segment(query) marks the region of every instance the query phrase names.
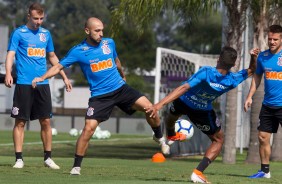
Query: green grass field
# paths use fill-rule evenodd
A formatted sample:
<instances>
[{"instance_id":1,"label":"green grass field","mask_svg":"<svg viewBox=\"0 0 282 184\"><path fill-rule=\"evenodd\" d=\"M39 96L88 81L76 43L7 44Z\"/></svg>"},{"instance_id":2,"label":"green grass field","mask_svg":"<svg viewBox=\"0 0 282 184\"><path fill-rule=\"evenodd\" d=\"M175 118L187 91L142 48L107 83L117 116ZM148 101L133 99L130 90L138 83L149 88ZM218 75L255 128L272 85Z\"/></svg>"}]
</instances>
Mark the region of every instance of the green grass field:
<instances>
[{"instance_id":1,"label":"green grass field","mask_svg":"<svg viewBox=\"0 0 282 184\"><path fill-rule=\"evenodd\" d=\"M87 153L83 161L82 166L81 176L70 176L69 173L73 163L73 157L75 148L75 144L77 137L72 137L64 133L60 133L53 138L53 158L61 168L60 170L51 170L43 166L43 153L39 132L26 132L24 150L24 157L25 167L22 169L13 169L11 165L15 162L12 140L12 131L0 131L0 184L22 184L26 183L31 184L59 184L72 183L70 184L82 183L87 184L93 183L97 184L101 183L110 184L141 184L146 183L159 184L163 183L172 184L189 183L190 175L194 167L196 167L202 156L194 156L175 158L167 158L166 162L162 163L155 163L151 162L152 155L159 151L158 145L149 136L123 135L113 135L109 140L91 140ZM251 180L246 177L259 169L259 165L249 164L244 164L246 153L242 155L238 154L237 161L235 165L222 164L220 157L208 167L205 173L209 180L214 184L243 184L256 183L260 184L269 183L282 183L282 176L281 174L282 162L271 162L271 169L272 179L261 179Z\"/></svg>"}]
</instances>

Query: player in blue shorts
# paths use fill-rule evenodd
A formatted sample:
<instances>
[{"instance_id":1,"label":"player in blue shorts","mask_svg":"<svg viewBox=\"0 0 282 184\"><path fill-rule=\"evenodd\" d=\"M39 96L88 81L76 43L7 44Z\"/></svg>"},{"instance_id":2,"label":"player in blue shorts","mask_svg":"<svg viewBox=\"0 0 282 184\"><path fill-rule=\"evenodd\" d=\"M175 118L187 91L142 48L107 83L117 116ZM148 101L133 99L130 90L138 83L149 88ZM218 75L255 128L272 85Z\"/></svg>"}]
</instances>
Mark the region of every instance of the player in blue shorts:
<instances>
[{"instance_id":1,"label":"player in blue shorts","mask_svg":"<svg viewBox=\"0 0 282 184\"><path fill-rule=\"evenodd\" d=\"M24 164L22 154L24 135L24 128L27 121L32 120L39 119L41 127L41 138L43 143L44 153L44 165L53 169L60 169L51 158L52 135L50 123L50 119L52 115L51 95L48 80L45 80L39 83L37 89L32 88L32 82L33 78L43 75L47 70L46 56L53 66L54 65L59 62L57 57L54 52L54 48L51 35L49 31L41 27L44 17L44 11L42 6L36 2L30 5L27 18L28 20L27 24L19 27L12 33L9 44L6 60L6 68L5 85L8 87L12 87L14 81L11 73L14 60L16 57L16 68L17 78L13 100L13 105L11 113L11 117L15 118L15 124L13 129L14 149L15 149L16 161L14 168L23 168ZM60 72L60 73L66 85L68 92L71 88L71 84L63 71Z\"/></svg>"},{"instance_id":2,"label":"player in blue shorts","mask_svg":"<svg viewBox=\"0 0 282 184\"><path fill-rule=\"evenodd\" d=\"M169 147L166 143L161 131L160 124L160 120L158 116L153 118L146 114L144 108L153 104L143 95L126 84L126 79L122 69L121 63L117 55L115 43L113 39L107 38L103 38L103 31L104 27L102 22L98 18L92 17L85 22L85 33L87 34L87 38L81 43L73 47L63 59L59 63L48 70L48 72L41 77L33 80L34 87L40 82L57 74L60 70L73 64L78 63L83 73L89 84L91 94L91 98L89 100L87 112L85 116L85 125L82 133L77 141L75 158L73 167L70 173L72 175L80 175L81 163L86 151L90 139L98 125L109 118L115 105L128 114L133 114L136 110L143 111L146 115L146 119L152 128L154 135L153 137L156 142L160 144L163 154L169 154Z\"/></svg>"},{"instance_id":3,"label":"player in blue shorts","mask_svg":"<svg viewBox=\"0 0 282 184\"><path fill-rule=\"evenodd\" d=\"M269 49L264 51L260 53L257 59L257 68L252 80L250 90L244 105L244 109L246 112L252 103L252 98L256 90L259 86L263 75L264 75L264 97L259 117L258 132L259 146L259 150L261 162L261 168L258 172L248 178L271 178L269 165L271 152L270 138L272 133L277 133L278 128L280 123L282 127L282 64L282 27L279 25L273 25L269 27L268 36L268 43Z\"/></svg>"},{"instance_id":4,"label":"player in blue shorts","mask_svg":"<svg viewBox=\"0 0 282 184\"><path fill-rule=\"evenodd\" d=\"M164 106L172 102L166 121L166 126L168 137L175 135L175 122L181 115L187 115L194 125L210 138L211 144L206 151L204 157L192 174L190 179L194 182L205 183L209 183L203 173L203 172L209 165L219 154L223 145L224 137L220 122L215 113L212 107L212 102L221 95L236 87L247 78L252 75L256 67L256 58L258 53L258 49L251 49L251 61L248 69L244 69L236 73L233 73L229 71L235 64L237 57L237 52L233 48L225 46L221 52L216 67L204 66L197 72L180 86L174 90L154 106L146 108L146 112L152 117L156 116L158 111Z\"/></svg>"}]
</instances>

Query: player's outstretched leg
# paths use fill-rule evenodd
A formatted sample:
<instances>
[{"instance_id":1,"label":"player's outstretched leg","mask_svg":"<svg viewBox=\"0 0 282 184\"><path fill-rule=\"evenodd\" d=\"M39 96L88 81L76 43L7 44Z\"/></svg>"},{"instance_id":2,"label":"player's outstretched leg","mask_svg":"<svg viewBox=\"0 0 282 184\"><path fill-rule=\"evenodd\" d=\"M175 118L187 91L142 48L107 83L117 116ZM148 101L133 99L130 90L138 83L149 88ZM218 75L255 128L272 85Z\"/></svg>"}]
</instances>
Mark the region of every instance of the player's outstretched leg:
<instances>
[{"instance_id":1,"label":"player's outstretched leg","mask_svg":"<svg viewBox=\"0 0 282 184\"><path fill-rule=\"evenodd\" d=\"M74 163L72 168L70 172L70 175L80 175L81 168L81 164L84 156L88 147L89 141L91 138L100 122L94 119L85 119L85 125L82 132L77 141L76 146L76 151L74 159Z\"/></svg>"},{"instance_id":2,"label":"player's outstretched leg","mask_svg":"<svg viewBox=\"0 0 282 184\"><path fill-rule=\"evenodd\" d=\"M160 145L162 152L164 155L170 154L170 147L166 144L166 140L163 135L161 128L160 121L158 114L155 115L155 117L151 117L150 114L146 113L146 112L145 108L148 107L152 106L152 104L145 96L141 96L133 105L132 108L136 110L141 111L145 113L146 119L148 123L151 127L153 132L154 132L153 139L155 141Z\"/></svg>"}]
</instances>

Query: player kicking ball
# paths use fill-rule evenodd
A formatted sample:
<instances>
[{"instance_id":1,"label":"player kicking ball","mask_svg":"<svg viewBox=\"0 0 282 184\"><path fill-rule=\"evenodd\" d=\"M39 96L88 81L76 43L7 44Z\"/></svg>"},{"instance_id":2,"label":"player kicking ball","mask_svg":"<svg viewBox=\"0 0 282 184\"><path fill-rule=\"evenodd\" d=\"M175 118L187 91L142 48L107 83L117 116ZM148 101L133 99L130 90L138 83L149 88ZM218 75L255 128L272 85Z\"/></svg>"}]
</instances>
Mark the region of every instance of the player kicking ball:
<instances>
[{"instance_id":1,"label":"player kicking ball","mask_svg":"<svg viewBox=\"0 0 282 184\"><path fill-rule=\"evenodd\" d=\"M169 154L169 147L166 143L161 130L160 121L158 115L153 118L145 112L145 107L153 105L143 94L126 84L126 77L122 69L121 62L118 57L114 40L110 38L104 38L103 35L104 26L101 20L92 16L86 21L84 30L86 34L86 39L79 44L73 47L62 60L51 68L42 76L34 79L32 82L34 89L39 81L40 82L57 74L60 70L73 64L78 63L89 85L91 96L88 102L88 106L85 118L85 124L82 132L77 141L73 167L70 172L71 175L80 175L82 161L86 152L90 140L96 129L99 124L109 119L114 107L116 106L129 115L133 114L136 111L140 111L144 112L147 121L154 133L154 139L159 145L164 154Z\"/></svg>"},{"instance_id":2,"label":"player kicking ball","mask_svg":"<svg viewBox=\"0 0 282 184\"><path fill-rule=\"evenodd\" d=\"M166 126L168 138L176 136L175 129L175 122L181 115L187 115L194 125L210 138L211 144L206 151L202 160L199 164L193 171L191 177L192 182L205 183L210 183L203 173L212 161L214 161L221 151L224 139L224 134L221 128L221 124L212 106L212 102L218 97L236 87L254 73L256 66L256 59L260 49L253 49L250 51L251 57L249 68L235 73L231 72L230 70L235 64L237 57L236 49L226 46L221 51L216 67L205 66L175 89L158 103L150 107L146 108L146 113L149 113L151 117L157 116L157 112L166 105L172 102L168 114L166 121Z\"/></svg>"}]
</instances>

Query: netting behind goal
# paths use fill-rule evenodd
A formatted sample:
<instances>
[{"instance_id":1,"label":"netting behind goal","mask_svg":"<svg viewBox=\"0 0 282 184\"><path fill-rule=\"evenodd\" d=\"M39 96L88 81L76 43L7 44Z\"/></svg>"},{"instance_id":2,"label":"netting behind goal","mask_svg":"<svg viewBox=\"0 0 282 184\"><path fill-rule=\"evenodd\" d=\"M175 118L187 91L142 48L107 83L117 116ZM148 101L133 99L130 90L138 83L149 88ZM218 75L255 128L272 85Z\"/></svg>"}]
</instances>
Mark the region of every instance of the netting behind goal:
<instances>
[{"instance_id":1,"label":"netting behind goal","mask_svg":"<svg viewBox=\"0 0 282 184\"><path fill-rule=\"evenodd\" d=\"M216 66L217 57L213 55L203 55L192 53L178 51L169 49L161 48L157 48L156 65L155 90L154 103L156 103L177 87L184 81L196 72L202 66ZM195 131L193 136L191 140L179 143L173 143L171 151L172 155L187 155L202 154L210 143L209 139L203 134L194 126ZM166 115L168 111L169 105L167 105L160 113L162 125L164 131L164 122ZM188 117L182 117L186 119Z\"/></svg>"}]
</instances>

